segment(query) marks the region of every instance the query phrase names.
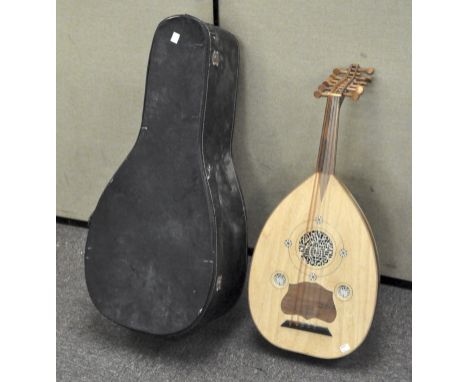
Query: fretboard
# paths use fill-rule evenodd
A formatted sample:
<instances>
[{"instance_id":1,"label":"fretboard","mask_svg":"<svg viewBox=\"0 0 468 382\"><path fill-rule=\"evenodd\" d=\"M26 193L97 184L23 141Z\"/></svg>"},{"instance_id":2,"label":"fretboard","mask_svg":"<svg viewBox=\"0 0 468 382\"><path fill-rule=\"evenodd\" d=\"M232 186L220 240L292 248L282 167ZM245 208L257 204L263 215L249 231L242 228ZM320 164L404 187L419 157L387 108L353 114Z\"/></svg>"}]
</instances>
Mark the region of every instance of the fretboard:
<instances>
[{"instance_id":1,"label":"fretboard","mask_svg":"<svg viewBox=\"0 0 468 382\"><path fill-rule=\"evenodd\" d=\"M336 152L337 144L338 128L339 114L342 101L342 97L328 96L324 118L321 138L319 152L317 160L317 172L330 175L334 174L335 168Z\"/></svg>"},{"instance_id":2,"label":"fretboard","mask_svg":"<svg viewBox=\"0 0 468 382\"><path fill-rule=\"evenodd\" d=\"M316 170L319 174L320 194L322 199L324 197L330 175L333 175L335 171L335 167L337 143L340 106L344 98L335 96L328 96L323 125Z\"/></svg>"}]
</instances>

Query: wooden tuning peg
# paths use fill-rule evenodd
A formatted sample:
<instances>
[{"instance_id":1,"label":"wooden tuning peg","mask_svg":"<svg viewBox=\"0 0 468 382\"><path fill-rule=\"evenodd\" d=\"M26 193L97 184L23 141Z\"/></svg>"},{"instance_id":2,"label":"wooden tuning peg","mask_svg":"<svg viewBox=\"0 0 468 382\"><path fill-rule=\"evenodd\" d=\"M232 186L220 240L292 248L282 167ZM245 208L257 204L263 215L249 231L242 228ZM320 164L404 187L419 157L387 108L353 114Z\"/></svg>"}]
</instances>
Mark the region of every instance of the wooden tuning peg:
<instances>
[{"instance_id":1,"label":"wooden tuning peg","mask_svg":"<svg viewBox=\"0 0 468 382\"><path fill-rule=\"evenodd\" d=\"M343 78L337 77L338 76L332 74L332 75L329 76L326 80L326 81L331 80L329 81L337 82L343 80Z\"/></svg>"},{"instance_id":2,"label":"wooden tuning peg","mask_svg":"<svg viewBox=\"0 0 468 382\"><path fill-rule=\"evenodd\" d=\"M357 101L360 97L364 90L365 89L361 86L358 86L355 91L351 93L351 98L354 100L352 101Z\"/></svg>"},{"instance_id":3,"label":"wooden tuning peg","mask_svg":"<svg viewBox=\"0 0 468 382\"><path fill-rule=\"evenodd\" d=\"M359 94L355 92L353 94L352 92L351 99L354 101L358 101L360 97L360 94Z\"/></svg>"},{"instance_id":4,"label":"wooden tuning peg","mask_svg":"<svg viewBox=\"0 0 468 382\"><path fill-rule=\"evenodd\" d=\"M327 89L329 85L328 84L324 82L325 83L323 83L318 87L318 91L322 92L326 90Z\"/></svg>"},{"instance_id":5,"label":"wooden tuning peg","mask_svg":"<svg viewBox=\"0 0 468 382\"><path fill-rule=\"evenodd\" d=\"M360 71L365 73L369 75L372 75L374 72L374 68L370 67L368 68L360 68Z\"/></svg>"},{"instance_id":6,"label":"wooden tuning peg","mask_svg":"<svg viewBox=\"0 0 468 382\"><path fill-rule=\"evenodd\" d=\"M346 71L346 70L338 68L336 68L333 70L333 74L336 75L342 74L347 72Z\"/></svg>"},{"instance_id":7,"label":"wooden tuning peg","mask_svg":"<svg viewBox=\"0 0 468 382\"><path fill-rule=\"evenodd\" d=\"M361 73L357 78L356 76L356 80L364 82L372 82L372 77L363 76Z\"/></svg>"},{"instance_id":8,"label":"wooden tuning peg","mask_svg":"<svg viewBox=\"0 0 468 382\"><path fill-rule=\"evenodd\" d=\"M371 82L369 81L362 81L358 79L352 82L356 85L367 86L368 82Z\"/></svg>"}]
</instances>

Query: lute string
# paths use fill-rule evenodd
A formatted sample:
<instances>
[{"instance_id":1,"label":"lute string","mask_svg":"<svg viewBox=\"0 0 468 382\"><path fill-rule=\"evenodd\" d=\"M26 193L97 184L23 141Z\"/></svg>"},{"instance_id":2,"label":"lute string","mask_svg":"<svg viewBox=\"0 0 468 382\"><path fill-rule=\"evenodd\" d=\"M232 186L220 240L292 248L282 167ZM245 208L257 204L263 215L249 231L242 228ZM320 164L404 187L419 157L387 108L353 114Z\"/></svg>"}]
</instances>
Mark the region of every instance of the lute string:
<instances>
[{"instance_id":1,"label":"lute string","mask_svg":"<svg viewBox=\"0 0 468 382\"><path fill-rule=\"evenodd\" d=\"M328 148L330 141L329 141L331 130L330 121L333 120L336 113L336 107L335 103L330 101L327 99L326 113L325 113L321 144L320 146L317 170L321 170L323 171L317 171L317 175L315 176L311 204L308 217L306 224L306 232L312 232L314 227L315 217L319 200L322 196L320 195L321 189L320 185L324 176L328 176L323 174L324 167L328 161L329 152ZM299 277L298 278L298 283L305 282L307 278L308 264L306 259L301 257ZM297 296L299 300L299 305L303 311L305 304L305 298L306 290L304 284L302 289L299 289ZM304 261L304 266L301 265Z\"/></svg>"},{"instance_id":2,"label":"lute string","mask_svg":"<svg viewBox=\"0 0 468 382\"><path fill-rule=\"evenodd\" d=\"M304 258L299 254L299 266L298 273L297 277L298 291L295 297L294 308L295 313L296 311L296 320L299 321L298 303L303 307L303 300L304 291L300 289L301 277L303 273L303 266L307 271L307 264ZM310 228L311 219L314 215L316 201L319 187L320 179L320 175L317 171L317 176L314 177L311 200L310 203L308 217L306 221L305 233L309 232ZM331 112L331 104L327 101L325 112L323 126L322 137L321 142L326 138L326 131ZM324 145L321 144L319 150L319 161L321 156L323 153Z\"/></svg>"},{"instance_id":3,"label":"lute string","mask_svg":"<svg viewBox=\"0 0 468 382\"><path fill-rule=\"evenodd\" d=\"M322 205L325 195L321 193L324 192L329 181L331 161L334 150L334 140L336 129L336 122L339 110L339 101L337 102L335 97L332 96L330 100L331 106L331 113L328 122L326 148L325 157L323 161L322 171L320 175L321 179L320 183L324 181L326 182L324 187L320 186L320 205ZM312 268L316 276L315 280L316 282L323 272L323 267L318 268ZM312 299L313 301L317 301L317 297L321 295L318 289L314 289ZM323 220L323 215L325 215L325 208L323 208L320 214ZM315 223L318 227L319 223L315 221L315 216L313 216L312 225ZM313 321L314 325L317 325L319 319L315 318ZM307 271L304 275L304 281L307 276ZM320 224L324 224L322 220ZM305 299L303 299L303 303L305 303Z\"/></svg>"}]
</instances>

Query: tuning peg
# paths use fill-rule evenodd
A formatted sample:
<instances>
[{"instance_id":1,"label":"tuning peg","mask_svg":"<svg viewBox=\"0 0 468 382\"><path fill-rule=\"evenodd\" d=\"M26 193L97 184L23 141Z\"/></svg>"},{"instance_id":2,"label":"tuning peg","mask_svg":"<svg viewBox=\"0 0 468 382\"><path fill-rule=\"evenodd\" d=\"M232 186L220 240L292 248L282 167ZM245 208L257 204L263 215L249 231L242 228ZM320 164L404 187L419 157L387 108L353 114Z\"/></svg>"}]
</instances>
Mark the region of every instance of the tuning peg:
<instances>
[{"instance_id":1,"label":"tuning peg","mask_svg":"<svg viewBox=\"0 0 468 382\"><path fill-rule=\"evenodd\" d=\"M324 82L325 83L323 83L318 87L318 91L322 92L328 88L329 84L328 84Z\"/></svg>"},{"instance_id":2,"label":"tuning peg","mask_svg":"<svg viewBox=\"0 0 468 382\"><path fill-rule=\"evenodd\" d=\"M362 81L358 79L357 79L352 83L358 85L367 86L368 83L372 81L364 81L364 80Z\"/></svg>"},{"instance_id":3,"label":"tuning peg","mask_svg":"<svg viewBox=\"0 0 468 382\"><path fill-rule=\"evenodd\" d=\"M364 89L362 86L358 86L354 91L346 93L346 94L344 95L349 96L354 100L352 101L357 101L363 93Z\"/></svg>"},{"instance_id":4,"label":"tuning peg","mask_svg":"<svg viewBox=\"0 0 468 382\"><path fill-rule=\"evenodd\" d=\"M345 91L344 96L349 97L355 101L360 97L360 95L355 93L355 92L348 91L350 92L346 92Z\"/></svg>"},{"instance_id":5,"label":"tuning peg","mask_svg":"<svg viewBox=\"0 0 468 382\"><path fill-rule=\"evenodd\" d=\"M354 101L358 101L361 95L361 94L355 92L351 95L351 99Z\"/></svg>"},{"instance_id":6,"label":"tuning peg","mask_svg":"<svg viewBox=\"0 0 468 382\"><path fill-rule=\"evenodd\" d=\"M358 65L352 65L350 69L348 68L336 68L333 70L333 74L336 75L345 74L349 74L351 69L351 74L354 70L355 71L360 74L363 73L370 75L374 74L375 69L371 67L365 68L363 68Z\"/></svg>"},{"instance_id":7,"label":"tuning peg","mask_svg":"<svg viewBox=\"0 0 468 382\"><path fill-rule=\"evenodd\" d=\"M335 75L346 74L348 73L348 68L335 68L332 73Z\"/></svg>"},{"instance_id":8,"label":"tuning peg","mask_svg":"<svg viewBox=\"0 0 468 382\"><path fill-rule=\"evenodd\" d=\"M347 90L354 91L360 87L359 85L351 85L347 87Z\"/></svg>"},{"instance_id":9,"label":"tuning peg","mask_svg":"<svg viewBox=\"0 0 468 382\"><path fill-rule=\"evenodd\" d=\"M367 83L368 82L372 82L372 77L369 77L360 75L355 79L358 81L362 81Z\"/></svg>"},{"instance_id":10,"label":"tuning peg","mask_svg":"<svg viewBox=\"0 0 468 382\"><path fill-rule=\"evenodd\" d=\"M335 75L339 75L339 74L343 73L343 70L339 68L335 68L332 73Z\"/></svg>"},{"instance_id":11,"label":"tuning peg","mask_svg":"<svg viewBox=\"0 0 468 382\"><path fill-rule=\"evenodd\" d=\"M358 69L362 72L368 73L366 74L372 75L374 72L374 68L371 67L367 68L362 68L362 67Z\"/></svg>"}]
</instances>

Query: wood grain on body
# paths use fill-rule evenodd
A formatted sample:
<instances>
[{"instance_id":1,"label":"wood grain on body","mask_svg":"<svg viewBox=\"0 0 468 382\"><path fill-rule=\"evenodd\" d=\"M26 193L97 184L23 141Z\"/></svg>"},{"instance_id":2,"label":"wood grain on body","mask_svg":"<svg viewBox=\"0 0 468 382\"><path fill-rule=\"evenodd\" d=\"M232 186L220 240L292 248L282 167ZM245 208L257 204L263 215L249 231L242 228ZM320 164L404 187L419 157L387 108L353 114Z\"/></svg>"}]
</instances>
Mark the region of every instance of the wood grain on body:
<instances>
[{"instance_id":1,"label":"wood grain on body","mask_svg":"<svg viewBox=\"0 0 468 382\"><path fill-rule=\"evenodd\" d=\"M363 342L371 325L375 309L379 282L377 255L372 233L362 212L346 188L332 175L328 174L328 184L324 195L317 197L321 173L315 173L286 197L277 207L267 221L258 239L253 258L249 282L249 305L254 322L261 333L269 342L281 348L321 358L338 358L346 355L353 351ZM281 310L281 303L287 294L290 285L299 283L310 282L311 273L316 279L312 281L333 294L333 300L336 310L336 317L331 323L316 317L308 319L300 315L287 314ZM301 259L298 245L301 235L312 230L319 230L326 233L333 242L333 255L326 265L320 268L308 265ZM332 335L328 336L289 328L281 326L284 321L291 319L295 321L328 328ZM337 297L336 287L346 283L352 290L352 295L347 301ZM281 289L275 286L271 277L279 271L287 277L287 285ZM347 256L340 256L341 249L346 251ZM313 193L314 207L310 215ZM289 247L285 244L289 239Z\"/></svg>"}]
</instances>

